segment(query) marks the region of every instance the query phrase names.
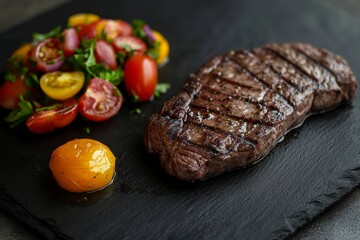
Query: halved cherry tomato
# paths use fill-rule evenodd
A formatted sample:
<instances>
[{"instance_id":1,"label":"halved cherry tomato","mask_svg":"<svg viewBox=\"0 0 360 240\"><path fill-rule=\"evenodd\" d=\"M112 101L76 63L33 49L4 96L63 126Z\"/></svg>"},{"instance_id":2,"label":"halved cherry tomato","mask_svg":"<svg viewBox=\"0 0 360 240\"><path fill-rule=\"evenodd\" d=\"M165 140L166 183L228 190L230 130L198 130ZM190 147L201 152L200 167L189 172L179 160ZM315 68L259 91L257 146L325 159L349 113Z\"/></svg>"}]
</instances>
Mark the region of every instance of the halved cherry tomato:
<instances>
[{"instance_id":1,"label":"halved cherry tomato","mask_svg":"<svg viewBox=\"0 0 360 240\"><path fill-rule=\"evenodd\" d=\"M36 66L37 70L44 72L51 72L56 70L60 68L63 63L63 56L61 53L60 44L58 40L59 39L49 38L37 44L32 50L31 55L32 59L36 61Z\"/></svg>"},{"instance_id":2,"label":"halved cherry tomato","mask_svg":"<svg viewBox=\"0 0 360 240\"><path fill-rule=\"evenodd\" d=\"M20 77L17 77L15 81L13 82L9 81L5 81L0 88L0 106L6 109L16 109L18 106L19 99L19 95L25 96L27 89L27 87L23 81Z\"/></svg>"},{"instance_id":3,"label":"halved cherry tomato","mask_svg":"<svg viewBox=\"0 0 360 240\"><path fill-rule=\"evenodd\" d=\"M70 72L66 72L54 71L56 72L47 73L43 75L40 79L40 86L44 93L49 97L56 100L65 100L75 96L81 89L83 87L85 79L84 73L80 71Z\"/></svg>"},{"instance_id":4,"label":"halved cherry tomato","mask_svg":"<svg viewBox=\"0 0 360 240\"><path fill-rule=\"evenodd\" d=\"M76 29L78 33L80 38L83 39L91 39L96 38L98 34L96 30L96 27L100 21L96 21L92 23L87 25L85 24L76 26Z\"/></svg>"},{"instance_id":5,"label":"halved cherry tomato","mask_svg":"<svg viewBox=\"0 0 360 240\"><path fill-rule=\"evenodd\" d=\"M158 69L156 64L154 60L149 56L143 55L137 54L139 55L134 55L125 62L124 71L124 80L127 91L129 95L136 95L140 101L146 101L151 99L155 90L157 84L158 78Z\"/></svg>"},{"instance_id":6,"label":"halved cherry tomato","mask_svg":"<svg viewBox=\"0 0 360 240\"><path fill-rule=\"evenodd\" d=\"M63 48L65 57L67 57L72 56L75 52L76 49L79 48L80 44L80 40L75 28L69 28L65 30L63 34L64 38L64 44Z\"/></svg>"},{"instance_id":7,"label":"halved cherry tomato","mask_svg":"<svg viewBox=\"0 0 360 240\"><path fill-rule=\"evenodd\" d=\"M27 128L32 132L41 134L42 133L47 133L55 130L55 129L64 127L70 124L76 117L78 110L78 105L76 99L72 98L49 110L44 110L37 112L30 116L26 122Z\"/></svg>"},{"instance_id":8,"label":"halved cherry tomato","mask_svg":"<svg viewBox=\"0 0 360 240\"><path fill-rule=\"evenodd\" d=\"M159 54L157 60L156 60L159 65L161 65L165 64L168 60L168 58L170 50L169 43L164 36L160 33L154 30L153 29L153 33L155 38L158 43L159 41Z\"/></svg>"},{"instance_id":9,"label":"halved cherry tomato","mask_svg":"<svg viewBox=\"0 0 360 240\"><path fill-rule=\"evenodd\" d=\"M73 15L68 18L68 26L72 27L82 25L87 25L99 20L100 18L99 16L94 14L88 13L81 13Z\"/></svg>"},{"instance_id":10,"label":"halved cherry tomato","mask_svg":"<svg viewBox=\"0 0 360 240\"><path fill-rule=\"evenodd\" d=\"M12 54L12 58L15 58L20 60L24 63L26 62L29 57L30 52L32 48L32 45L30 43L26 43L28 44L25 44L19 48Z\"/></svg>"},{"instance_id":11,"label":"halved cherry tomato","mask_svg":"<svg viewBox=\"0 0 360 240\"><path fill-rule=\"evenodd\" d=\"M95 56L98 63L103 63L104 65L109 67L109 69L113 70L117 68L116 56L114 50L110 44L103 40L99 40L96 42L95 51Z\"/></svg>"},{"instance_id":12,"label":"halved cherry tomato","mask_svg":"<svg viewBox=\"0 0 360 240\"><path fill-rule=\"evenodd\" d=\"M123 99L121 94L117 87L105 80L97 78L93 78L95 79L91 79L86 91L79 99L79 111L86 119L94 121L103 121L108 119L115 115L119 110L122 104Z\"/></svg>"},{"instance_id":13,"label":"halved cherry tomato","mask_svg":"<svg viewBox=\"0 0 360 240\"><path fill-rule=\"evenodd\" d=\"M97 24L96 29L98 35L100 36L104 33L107 39L111 40L118 36L126 36L131 35L131 34L133 30L131 25L125 21L121 20L113 20L103 19Z\"/></svg>"},{"instance_id":14,"label":"halved cherry tomato","mask_svg":"<svg viewBox=\"0 0 360 240\"><path fill-rule=\"evenodd\" d=\"M118 37L114 39L113 43L115 50L127 52L128 49L126 48L128 47L137 52L144 53L146 52L147 48L146 44L139 38L134 36L118 36Z\"/></svg>"}]
</instances>

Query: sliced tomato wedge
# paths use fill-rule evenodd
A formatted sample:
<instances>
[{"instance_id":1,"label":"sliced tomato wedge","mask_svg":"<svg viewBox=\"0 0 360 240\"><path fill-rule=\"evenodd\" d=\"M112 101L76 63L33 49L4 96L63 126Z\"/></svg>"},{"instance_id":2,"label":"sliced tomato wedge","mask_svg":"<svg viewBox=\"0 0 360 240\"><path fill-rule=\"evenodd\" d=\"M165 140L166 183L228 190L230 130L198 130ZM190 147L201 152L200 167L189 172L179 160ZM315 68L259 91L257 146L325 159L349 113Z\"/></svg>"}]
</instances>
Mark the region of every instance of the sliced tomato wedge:
<instances>
[{"instance_id":1,"label":"sliced tomato wedge","mask_svg":"<svg viewBox=\"0 0 360 240\"><path fill-rule=\"evenodd\" d=\"M76 99L73 98L54 106L54 108L40 111L35 113L29 117L26 123L27 128L32 132L41 134L51 132L58 128L62 128L70 124L76 118L78 110L78 104Z\"/></svg>"},{"instance_id":2,"label":"sliced tomato wedge","mask_svg":"<svg viewBox=\"0 0 360 240\"><path fill-rule=\"evenodd\" d=\"M58 40L59 39L49 38L37 44L32 50L31 54L31 58L35 61L36 61L36 69L42 72L50 72L54 71L58 69L62 66L64 58L61 52L60 44Z\"/></svg>"},{"instance_id":3,"label":"sliced tomato wedge","mask_svg":"<svg viewBox=\"0 0 360 240\"><path fill-rule=\"evenodd\" d=\"M103 40L99 40L96 42L95 51L95 56L98 63L101 63L109 67L109 69L113 70L117 68L116 56L114 50L110 44Z\"/></svg>"},{"instance_id":4,"label":"sliced tomato wedge","mask_svg":"<svg viewBox=\"0 0 360 240\"><path fill-rule=\"evenodd\" d=\"M1 85L0 90L0 106L6 109L16 109L18 106L19 99L19 95L25 96L27 89L27 87L24 82L20 77L17 77L15 81L14 82L8 81L5 82Z\"/></svg>"},{"instance_id":5,"label":"sliced tomato wedge","mask_svg":"<svg viewBox=\"0 0 360 240\"><path fill-rule=\"evenodd\" d=\"M120 51L129 52L130 50L141 53L145 53L147 49L147 47L145 43L139 38L134 36L120 36L116 38L115 38L113 42L114 47L116 51Z\"/></svg>"},{"instance_id":6,"label":"sliced tomato wedge","mask_svg":"<svg viewBox=\"0 0 360 240\"><path fill-rule=\"evenodd\" d=\"M121 20L115 20L103 19L97 24L96 29L98 35L100 36L105 33L106 38L110 40L114 39L118 36L126 36L131 35L133 30L131 25L125 21Z\"/></svg>"},{"instance_id":7,"label":"sliced tomato wedge","mask_svg":"<svg viewBox=\"0 0 360 240\"><path fill-rule=\"evenodd\" d=\"M64 38L64 53L65 57L69 57L73 55L74 54L76 49L79 48L80 44L80 40L75 28L68 28L70 29L66 29L63 34Z\"/></svg>"},{"instance_id":8,"label":"sliced tomato wedge","mask_svg":"<svg viewBox=\"0 0 360 240\"><path fill-rule=\"evenodd\" d=\"M120 92L116 86L105 80L97 78L91 79L86 91L79 99L79 111L86 119L97 122L106 120L114 116L119 110L122 104L123 100L122 96Z\"/></svg>"},{"instance_id":9,"label":"sliced tomato wedge","mask_svg":"<svg viewBox=\"0 0 360 240\"><path fill-rule=\"evenodd\" d=\"M96 28L96 27L100 21L96 21L90 24L84 24L76 26L76 29L80 38L83 39L95 39L98 34Z\"/></svg>"}]
</instances>

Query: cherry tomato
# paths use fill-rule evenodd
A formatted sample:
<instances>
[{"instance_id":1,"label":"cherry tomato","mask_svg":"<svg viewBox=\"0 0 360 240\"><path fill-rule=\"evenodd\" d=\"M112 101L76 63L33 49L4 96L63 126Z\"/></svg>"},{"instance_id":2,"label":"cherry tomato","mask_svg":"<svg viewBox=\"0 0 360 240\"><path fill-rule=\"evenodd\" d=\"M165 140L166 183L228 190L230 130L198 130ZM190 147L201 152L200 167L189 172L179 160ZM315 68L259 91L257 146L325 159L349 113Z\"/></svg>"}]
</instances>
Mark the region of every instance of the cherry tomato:
<instances>
[{"instance_id":1,"label":"cherry tomato","mask_svg":"<svg viewBox=\"0 0 360 240\"><path fill-rule=\"evenodd\" d=\"M114 116L119 110L122 104L123 99L121 94L117 87L105 80L97 78L93 78L95 79L91 79L86 91L79 99L79 111L86 119L94 121L103 121L108 119Z\"/></svg>"},{"instance_id":2,"label":"cherry tomato","mask_svg":"<svg viewBox=\"0 0 360 240\"><path fill-rule=\"evenodd\" d=\"M82 25L87 25L99 20L100 18L99 16L94 14L88 13L81 13L73 15L68 18L68 26L72 27Z\"/></svg>"},{"instance_id":3,"label":"cherry tomato","mask_svg":"<svg viewBox=\"0 0 360 240\"><path fill-rule=\"evenodd\" d=\"M157 60L156 60L159 65L161 65L165 64L168 60L168 58L170 50L169 43L166 39L162 34L158 32L153 30L153 33L155 38L158 43L159 41L159 54Z\"/></svg>"},{"instance_id":4,"label":"cherry tomato","mask_svg":"<svg viewBox=\"0 0 360 240\"><path fill-rule=\"evenodd\" d=\"M55 129L64 127L68 125L76 118L78 110L78 105L76 99L70 99L57 106L52 109L39 111L30 116L26 122L27 128L32 132L41 134L50 132L55 130Z\"/></svg>"},{"instance_id":5,"label":"cherry tomato","mask_svg":"<svg viewBox=\"0 0 360 240\"><path fill-rule=\"evenodd\" d=\"M75 52L76 49L79 48L80 44L80 40L78 35L75 29L73 28L68 28L70 29L66 29L63 34L64 38L64 53L65 57L67 57L72 56Z\"/></svg>"},{"instance_id":6,"label":"cherry tomato","mask_svg":"<svg viewBox=\"0 0 360 240\"><path fill-rule=\"evenodd\" d=\"M20 60L24 63L26 62L29 57L30 52L32 48L32 45L30 43L26 43L28 44L25 44L19 48L12 54L12 58L15 58Z\"/></svg>"},{"instance_id":7,"label":"cherry tomato","mask_svg":"<svg viewBox=\"0 0 360 240\"><path fill-rule=\"evenodd\" d=\"M151 57L144 55L134 55L125 62L124 71L124 80L127 91L129 95L136 95L140 101L146 101L151 99L155 90L157 84L158 78L157 66L155 62Z\"/></svg>"},{"instance_id":8,"label":"cherry tomato","mask_svg":"<svg viewBox=\"0 0 360 240\"><path fill-rule=\"evenodd\" d=\"M131 34L133 30L131 25L125 21L121 20L113 20L103 19L97 24L96 29L98 35L100 36L104 33L107 39L111 40L118 36L126 36L131 35Z\"/></svg>"},{"instance_id":9,"label":"cherry tomato","mask_svg":"<svg viewBox=\"0 0 360 240\"><path fill-rule=\"evenodd\" d=\"M146 52L147 48L146 44L139 38L134 36L118 36L118 37L114 39L113 43L115 50L120 51L125 51L125 53L128 49L126 48L128 47L137 52L144 53Z\"/></svg>"},{"instance_id":10,"label":"cherry tomato","mask_svg":"<svg viewBox=\"0 0 360 240\"><path fill-rule=\"evenodd\" d=\"M58 40L57 39L49 38L37 44L32 50L31 55L32 59L36 61L36 66L37 70L44 72L51 72L56 70L60 68L63 63L63 56L60 51L60 45Z\"/></svg>"},{"instance_id":11,"label":"cherry tomato","mask_svg":"<svg viewBox=\"0 0 360 240\"><path fill-rule=\"evenodd\" d=\"M75 96L81 89L83 87L85 79L84 73L80 71L70 72L66 72L54 71L56 72L47 73L43 75L40 79L40 86L44 93L49 97L56 100L65 100Z\"/></svg>"},{"instance_id":12,"label":"cherry tomato","mask_svg":"<svg viewBox=\"0 0 360 240\"><path fill-rule=\"evenodd\" d=\"M104 65L109 67L109 69L113 70L117 68L116 56L114 50L110 44L103 40L99 40L96 42L95 51L95 56L98 63L103 63Z\"/></svg>"},{"instance_id":13,"label":"cherry tomato","mask_svg":"<svg viewBox=\"0 0 360 240\"><path fill-rule=\"evenodd\" d=\"M96 30L96 27L99 22L100 21L96 21L90 24L86 25L85 24L76 26L76 29L78 33L80 38L83 39L91 39L96 38L98 34Z\"/></svg>"},{"instance_id":14,"label":"cherry tomato","mask_svg":"<svg viewBox=\"0 0 360 240\"><path fill-rule=\"evenodd\" d=\"M75 139L64 144L53 151L49 165L49 167L58 185L64 189L71 192L88 192L102 189L110 184L115 174L115 167L116 159L114 155L108 147L100 142L90 139Z\"/></svg>"},{"instance_id":15,"label":"cherry tomato","mask_svg":"<svg viewBox=\"0 0 360 240\"><path fill-rule=\"evenodd\" d=\"M9 81L5 81L0 88L0 106L6 109L16 109L18 106L19 99L19 95L25 96L27 89L27 87L23 81L20 77L17 77L15 81L13 82Z\"/></svg>"}]
</instances>

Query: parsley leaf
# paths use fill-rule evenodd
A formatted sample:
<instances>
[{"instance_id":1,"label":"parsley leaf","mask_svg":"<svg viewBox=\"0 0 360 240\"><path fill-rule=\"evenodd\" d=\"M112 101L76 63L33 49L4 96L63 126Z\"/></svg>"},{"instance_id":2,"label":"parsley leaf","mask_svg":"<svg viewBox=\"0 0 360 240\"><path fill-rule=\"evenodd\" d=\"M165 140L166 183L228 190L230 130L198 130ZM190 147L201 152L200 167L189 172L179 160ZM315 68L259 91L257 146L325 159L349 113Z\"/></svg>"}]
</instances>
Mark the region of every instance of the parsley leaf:
<instances>
[{"instance_id":1,"label":"parsley leaf","mask_svg":"<svg viewBox=\"0 0 360 240\"><path fill-rule=\"evenodd\" d=\"M15 127L27 119L33 112L33 108L30 102L23 99L22 95L19 95L19 100L20 100L18 104L18 109L16 109L10 112L10 113L5 119L6 122L10 123L10 128L14 128Z\"/></svg>"},{"instance_id":2,"label":"parsley leaf","mask_svg":"<svg viewBox=\"0 0 360 240\"><path fill-rule=\"evenodd\" d=\"M155 61L158 57L159 53L159 42L151 40L147 35L144 29L144 27L146 24L143 20L139 19L135 19L132 23L133 31L133 35L136 36L144 41L148 47L146 54L155 59Z\"/></svg>"},{"instance_id":3,"label":"parsley leaf","mask_svg":"<svg viewBox=\"0 0 360 240\"><path fill-rule=\"evenodd\" d=\"M86 134L90 134L90 128L88 127L84 127L83 130Z\"/></svg>"},{"instance_id":4,"label":"parsley leaf","mask_svg":"<svg viewBox=\"0 0 360 240\"><path fill-rule=\"evenodd\" d=\"M38 33L33 33L33 43L35 44L49 38L56 38L61 36L61 26L58 26L49 32L44 34Z\"/></svg>"},{"instance_id":5,"label":"parsley leaf","mask_svg":"<svg viewBox=\"0 0 360 240\"><path fill-rule=\"evenodd\" d=\"M62 104L52 104L54 105L38 108L36 108L35 111L38 112L46 110L51 110L61 105Z\"/></svg>"},{"instance_id":6,"label":"parsley leaf","mask_svg":"<svg viewBox=\"0 0 360 240\"><path fill-rule=\"evenodd\" d=\"M168 83L158 83L155 90L154 95L157 98L159 98L161 94L165 94L170 88L170 84Z\"/></svg>"},{"instance_id":7,"label":"parsley leaf","mask_svg":"<svg viewBox=\"0 0 360 240\"><path fill-rule=\"evenodd\" d=\"M128 113L132 115L133 114L141 114L142 112L140 108L137 108L132 110Z\"/></svg>"},{"instance_id":8,"label":"parsley leaf","mask_svg":"<svg viewBox=\"0 0 360 240\"><path fill-rule=\"evenodd\" d=\"M97 64L94 52L96 41L94 40L88 41L86 40L82 42L83 49L79 50L76 54L74 54L73 58L78 66L87 74L89 78L94 77L100 78L108 81L115 85L119 85L123 78L123 71L120 69L111 70L106 67L102 64Z\"/></svg>"}]
</instances>

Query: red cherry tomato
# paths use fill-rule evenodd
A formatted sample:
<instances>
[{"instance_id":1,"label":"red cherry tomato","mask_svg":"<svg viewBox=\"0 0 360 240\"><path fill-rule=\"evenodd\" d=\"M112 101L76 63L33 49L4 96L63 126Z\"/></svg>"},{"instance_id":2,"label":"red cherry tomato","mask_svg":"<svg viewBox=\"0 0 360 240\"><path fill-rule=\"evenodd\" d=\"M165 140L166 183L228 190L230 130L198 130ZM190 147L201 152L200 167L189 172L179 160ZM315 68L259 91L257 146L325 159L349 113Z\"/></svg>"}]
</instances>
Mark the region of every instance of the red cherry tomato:
<instances>
[{"instance_id":1,"label":"red cherry tomato","mask_svg":"<svg viewBox=\"0 0 360 240\"><path fill-rule=\"evenodd\" d=\"M125 21L121 20L114 20L102 19L96 27L98 35L100 35L104 33L107 39L111 40L118 36L124 36L131 35L131 34L133 30L131 25Z\"/></svg>"},{"instance_id":2,"label":"red cherry tomato","mask_svg":"<svg viewBox=\"0 0 360 240\"><path fill-rule=\"evenodd\" d=\"M79 48L80 44L80 40L78 35L75 29L73 28L68 28L70 29L66 29L63 34L64 36L64 53L65 57L67 57L72 56L75 52L76 49Z\"/></svg>"},{"instance_id":3,"label":"red cherry tomato","mask_svg":"<svg viewBox=\"0 0 360 240\"><path fill-rule=\"evenodd\" d=\"M103 40L99 40L96 42L95 51L95 56L98 63L103 63L104 65L109 67L109 69L113 70L117 68L116 56L114 51L111 45L105 41Z\"/></svg>"},{"instance_id":4,"label":"red cherry tomato","mask_svg":"<svg viewBox=\"0 0 360 240\"><path fill-rule=\"evenodd\" d=\"M83 39L92 39L96 37L98 33L97 32L96 27L100 21L96 21L89 24L84 24L76 26L76 28L80 38Z\"/></svg>"},{"instance_id":5,"label":"red cherry tomato","mask_svg":"<svg viewBox=\"0 0 360 240\"><path fill-rule=\"evenodd\" d=\"M32 132L41 134L42 133L47 133L55 130L55 129L64 127L68 125L76 118L78 110L78 105L76 99L72 98L72 99L67 100L54 108L49 110L43 110L35 113L26 121L26 125L28 129Z\"/></svg>"},{"instance_id":6,"label":"red cherry tomato","mask_svg":"<svg viewBox=\"0 0 360 240\"><path fill-rule=\"evenodd\" d=\"M55 71L60 68L63 63L63 56L60 52L60 44L58 40L56 39L50 38L45 40L44 40L37 44L32 50L31 54L31 58L36 61L36 66L37 70L44 72L50 72Z\"/></svg>"},{"instance_id":7,"label":"red cherry tomato","mask_svg":"<svg viewBox=\"0 0 360 240\"><path fill-rule=\"evenodd\" d=\"M0 106L6 109L16 109L18 106L19 99L19 95L25 96L27 89L27 87L23 81L20 77L17 77L15 81L13 82L7 81L3 83L0 89Z\"/></svg>"},{"instance_id":8,"label":"red cherry tomato","mask_svg":"<svg viewBox=\"0 0 360 240\"><path fill-rule=\"evenodd\" d=\"M139 38L134 36L120 36L116 38L115 38L113 42L113 43L115 50L120 51L125 51L125 53L128 49L126 48L128 47L137 52L144 53L146 52L147 48L146 44Z\"/></svg>"},{"instance_id":9,"label":"red cherry tomato","mask_svg":"<svg viewBox=\"0 0 360 240\"><path fill-rule=\"evenodd\" d=\"M93 78L95 79L91 79L86 91L79 99L79 111L86 119L99 122L106 120L114 116L119 110L122 104L123 99L121 94L117 87L105 80L97 78Z\"/></svg>"},{"instance_id":10,"label":"red cherry tomato","mask_svg":"<svg viewBox=\"0 0 360 240\"><path fill-rule=\"evenodd\" d=\"M140 101L146 101L151 99L155 90L157 84L158 78L158 70L156 62L152 58L148 56L138 54L140 55L134 55L126 61L124 68L124 80L127 91L129 95L136 95Z\"/></svg>"}]
</instances>

